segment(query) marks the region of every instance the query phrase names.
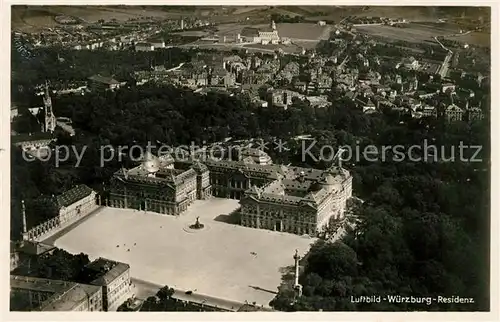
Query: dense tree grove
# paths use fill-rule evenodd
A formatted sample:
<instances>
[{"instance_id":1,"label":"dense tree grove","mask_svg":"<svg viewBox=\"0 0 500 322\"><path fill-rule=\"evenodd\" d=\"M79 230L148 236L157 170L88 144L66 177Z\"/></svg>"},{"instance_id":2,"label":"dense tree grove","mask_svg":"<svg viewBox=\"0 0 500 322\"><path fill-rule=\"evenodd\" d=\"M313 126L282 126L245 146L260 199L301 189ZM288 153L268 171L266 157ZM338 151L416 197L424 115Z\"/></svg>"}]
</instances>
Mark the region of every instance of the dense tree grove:
<instances>
[{"instance_id":1,"label":"dense tree grove","mask_svg":"<svg viewBox=\"0 0 500 322\"><path fill-rule=\"evenodd\" d=\"M445 304L433 303L430 309L451 310L486 310L489 306L489 197L490 193L489 144L489 121L446 123L440 119L429 118L413 119L388 112L367 115L352 106L352 102L331 93L332 107L315 109L298 103L287 109L254 107L249 100L219 94L197 95L188 90L165 86L146 85L140 88L132 87L111 92L55 97L53 102L56 115L70 117L79 132L74 138L60 135L58 144L74 145L79 154L86 147L82 162L75 168L77 159L74 155L57 167L52 159L48 162L19 162L20 155L14 154L12 176L13 215L19 217L18 207L21 198L34 196L39 193L56 194L77 183L85 183L99 190L121 165L130 165L128 157L120 161L117 156L102 167L100 163L101 146L117 146L144 145L149 141L172 145L220 141L226 137L241 138L260 137L267 141L284 139L290 150L279 152L270 147L269 152L276 162L291 163L324 168L334 162L325 156L323 146L332 146L334 151L340 146L350 147L352 151L361 151L359 157L354 156L342 164L354 175L353 193L366 201L353 211L361 221L342 241L334 244L320 243L314 246L305 262L305 270L301 277L305 296L291 305L291 293L283 289L273 303L280 310L417 310L430 307L383 303L365 304L351 302L350 297L365 295L461 296L474 298L474 304ZM415 145L422 146L411 153L422 156L424 143L438 147L433 154L439 159L415 162L397 155L394 149L380 152L383 146L402 146L404 151ZM474 157L482 162L460 161L459 142L465 145L480 145L483 149ZM303 134L311 134L318 141L304 154L304 144L290 138ZM370 145L378 147L378 152L368 157L361 152ZM470 159L476 150L467 148L462 155ZM443 157L450 158L451 152L456 156L454 161L443 161ZM322 153L324 160L317 160Z\"/></svg>"},{"instance_id":2,"label":"dense tree grove","mask_svg":"<svg viewBox=\"0 0 500 322\"><path fill-rule=\"evenodd\" d=\"M84 266L90 262L88 256L88 255L82 253L75 255L69 253L61 249L55 249L52 253L39 256L35 259L26 259L12 274L18 275L35 277L66 281L79 282L84 281Z\"/></svg>"}]
</instances>

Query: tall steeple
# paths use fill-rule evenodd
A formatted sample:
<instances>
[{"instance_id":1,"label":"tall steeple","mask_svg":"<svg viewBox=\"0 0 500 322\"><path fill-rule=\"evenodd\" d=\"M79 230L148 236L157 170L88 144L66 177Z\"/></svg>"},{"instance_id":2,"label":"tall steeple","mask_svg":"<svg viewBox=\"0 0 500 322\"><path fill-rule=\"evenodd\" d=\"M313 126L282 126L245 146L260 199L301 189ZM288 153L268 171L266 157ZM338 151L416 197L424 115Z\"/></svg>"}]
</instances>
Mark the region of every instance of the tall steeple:
<instances>
[{"instance_id":1,"label":"tall steeple","mask_svg":"<svg viewBox=\"0 0 500 322\"><path fill-rule=\"evenodd\" d=\"M52 103L49 91L49 87L47 82L46 81L45 88L45 92L43 100L44 104L44 108L45 116L44 121L43 132L48 132L52 133L54 130L56 126L56 119L54 113L53 115L52 107Z\"/></svg>"},{"instance_id":2,"label":"tall steeple","mask_svg":"<svg viewBox=\"0 0 500 322\"><path fill-rule=\"evenodd\" d=\"M274 19L271 23L271 27L274 32L276 29L276 25L274 21Z\"/></svg>"}]
</instances>

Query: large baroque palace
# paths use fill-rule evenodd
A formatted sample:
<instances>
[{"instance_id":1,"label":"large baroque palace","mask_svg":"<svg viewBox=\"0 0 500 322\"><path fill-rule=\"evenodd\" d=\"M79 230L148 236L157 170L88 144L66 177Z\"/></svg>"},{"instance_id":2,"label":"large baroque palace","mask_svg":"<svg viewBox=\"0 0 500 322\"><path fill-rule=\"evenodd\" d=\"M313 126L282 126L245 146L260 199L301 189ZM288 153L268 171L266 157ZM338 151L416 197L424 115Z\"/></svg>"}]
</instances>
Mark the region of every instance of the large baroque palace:
<instances>
[{"instance_id":1,"label":"large baroque palace","mask_svg":"<svg viewBox=\"0 0 500 322\"><path fill-rule=\"evenodd\" d=\"M240 200L241 225L245 226L293 233L314 235L324 230L332 220L342 218L346 207L346 200L352 196L352 177L347 170L335 166L326 170L322 170L265 163L261 165L248 157L238 161L226 160L205 160L201 162L192 158L175 159L168 155L157 157L147 152L144 159L140 165L130 169L121 169L115 173L112 180L109 205L113 207L128 208L151 211L163 214L178 215L187 210L190 204L199 199L206 199L211 196Z\"/></svg>"},{"instance_id":2,"label":"large baroque palace","mask_svg":"<svg viewBox=\"0 0 500 322\"><path fill-rule=\"evenodd\" d=\"M193 164L188 168L180 169L174 167L174 159L169 155L165 155L159 158L147 152L141 165L131 169L123 169L115 173L111 181L110 206L122 208L128 208L151 211L163 214L178 215L185 211L190 204L198 199L205 199L211 195L211 188L209 180L209 170L205 165L199 162Z\"/></svg>"}]
</instances>

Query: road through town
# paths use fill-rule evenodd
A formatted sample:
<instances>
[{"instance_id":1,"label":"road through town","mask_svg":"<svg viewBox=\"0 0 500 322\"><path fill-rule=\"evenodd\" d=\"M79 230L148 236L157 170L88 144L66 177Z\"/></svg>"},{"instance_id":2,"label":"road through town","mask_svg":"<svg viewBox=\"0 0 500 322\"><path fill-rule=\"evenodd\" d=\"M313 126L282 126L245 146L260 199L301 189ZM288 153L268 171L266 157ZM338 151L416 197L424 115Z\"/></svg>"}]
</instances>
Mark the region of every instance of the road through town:
<instances>
[{"instance_id":1,"label":"road through town","mask_svg":"<svg viewBox=\"0 0 500 322\"><path fill-rule=\"evenodd\" d=\"M190 290L194 293L190 294L184 293L188 290L180 290L174 288L175 293L174 293L173 297L181 300L188 301L200 304L205 304L207 305L224 309L231 311L236 311L245 304L240 302L223 299L205 295L196 293L196 289ZM146 299L150 296L154 296L157 292L163 286L135 278L130 278L133 284L133 288L132 290L136 297L142 299ZM272 309L268 307L264 307L262 311L272 311Z\"/></svg>"}]
</instances>

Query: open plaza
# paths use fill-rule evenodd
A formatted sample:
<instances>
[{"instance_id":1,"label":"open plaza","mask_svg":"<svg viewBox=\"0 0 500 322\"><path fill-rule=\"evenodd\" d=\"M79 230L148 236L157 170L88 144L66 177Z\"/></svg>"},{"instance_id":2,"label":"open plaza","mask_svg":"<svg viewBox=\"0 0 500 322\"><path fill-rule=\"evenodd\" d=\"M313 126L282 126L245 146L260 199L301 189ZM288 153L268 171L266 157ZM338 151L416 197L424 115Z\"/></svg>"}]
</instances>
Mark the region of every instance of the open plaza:
<instances>
[{"instance_id":1,"label":"open plaza","mask_svg":"<svg viewBox=\"0 0 500 322\"><path fill-rule=\"evenodd\" d=\"M196 200L187 211L179 216L163 215L130 209L104 208L55 241L55 245L72 253L87 253L91 259L103 257L127 263L131 265L131 277L161 285L167 285L179 290L190 290L213 297L242 302L255 302L260 305L268 306L269 301L273 299L281 282L283 271L294 264L293 256L296 248L302 256L306 253L314 239L309 237L239 226L225 222L229 214L239 207L238 200L212 198L208 200ZM189 227L196 222L198 216L200 223L204 225L203 229L194 230Z\"/></svg>"}]
</instances>

